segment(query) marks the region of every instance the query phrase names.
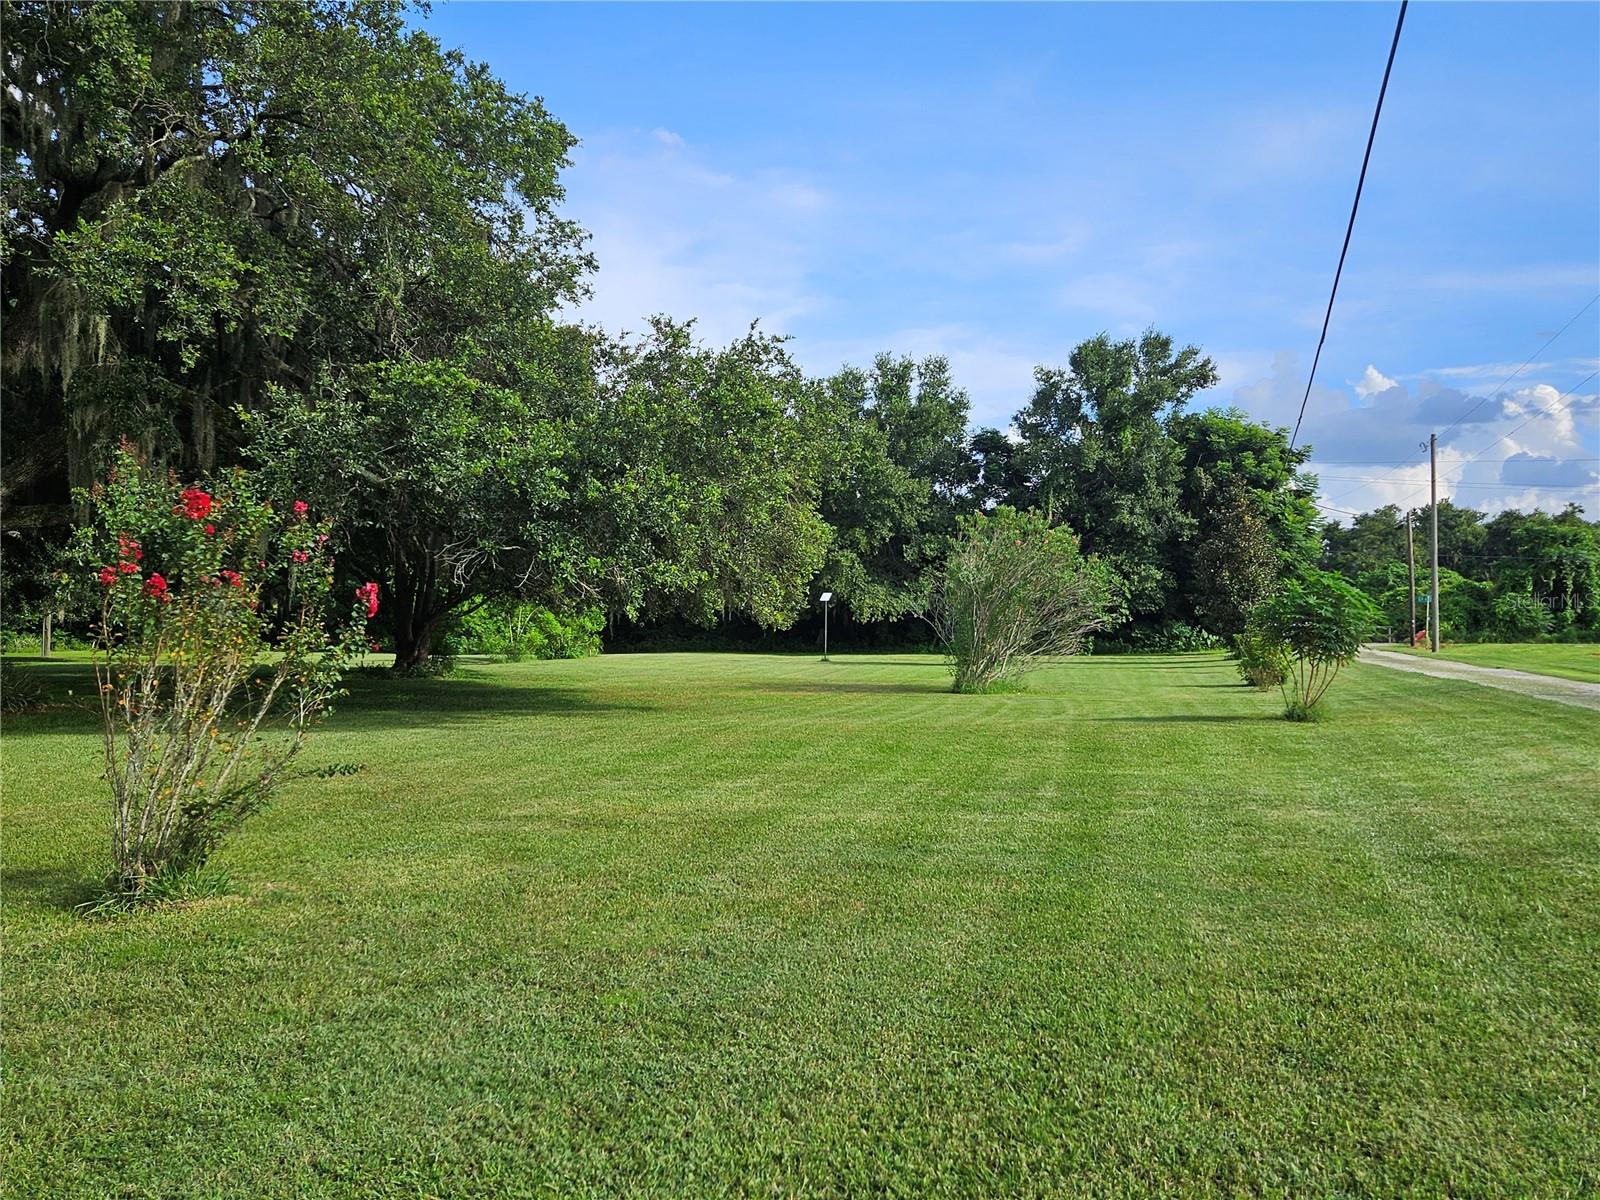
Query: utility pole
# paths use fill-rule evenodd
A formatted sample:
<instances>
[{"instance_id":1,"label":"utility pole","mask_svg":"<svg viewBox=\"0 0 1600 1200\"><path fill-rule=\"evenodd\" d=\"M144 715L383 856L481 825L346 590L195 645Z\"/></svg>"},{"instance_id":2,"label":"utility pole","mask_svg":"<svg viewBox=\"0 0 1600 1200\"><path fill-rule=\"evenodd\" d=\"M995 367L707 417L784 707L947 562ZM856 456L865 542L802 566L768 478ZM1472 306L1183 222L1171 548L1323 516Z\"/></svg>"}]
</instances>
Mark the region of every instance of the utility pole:
<instances>
[{"instance_id":1,"label":"utility pole","mask_svg":"<svg viewBox=\"0 0 1600 1200\"><path fill-rule=\"evenodd\" d=\"M1413 527L1414 523L1414 509L1408 509L1406 515L1409 602L1408 610L1409 614L1407 642L1408 647L1414 647L1416 635L1416 582Z\"/></svg>"},{"instance_id":2,"label":"utility pole","mask_svg":"<svg viewBox=\"0 0 1600 1200\"><path fill-rule=\"evenodd\" d=\"M1430 650L1436 654L1440 647L1440 629L1439 560L1437 476L1437 434L1430 434L1429 447L1430 456L1431 580L1430 625Z\"/></svg>"}]
</instances>

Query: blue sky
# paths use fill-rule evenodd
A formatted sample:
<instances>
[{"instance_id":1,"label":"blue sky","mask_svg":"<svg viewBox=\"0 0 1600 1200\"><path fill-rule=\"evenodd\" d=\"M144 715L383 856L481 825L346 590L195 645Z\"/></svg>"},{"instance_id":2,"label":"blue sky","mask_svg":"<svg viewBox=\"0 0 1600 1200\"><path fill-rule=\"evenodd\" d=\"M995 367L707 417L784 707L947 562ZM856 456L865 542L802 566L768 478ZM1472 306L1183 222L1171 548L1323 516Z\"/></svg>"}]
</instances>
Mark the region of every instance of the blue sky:
<instances>
[{"instance_id":1,"label":"blue sky","mask_svg":"<svg viewBox=\"0 0 1600 1200\"><path fill-rule=\"evenodd\" d=\"M1223 383L1204 399L1292 426L1312 358L1397 9L1391 5L694 5L442 3L424 25L547 105L581 140L566 180L568 213L590 229L600 268L582 315L614 329L635 328L653 311L698 318L706 338L725 341L752 321L793 336L794 355L815 372L868 361L876 350L945 355L972 398L974 423L1004 425L1029 394L1033 364L1063 362L1074 343L1101 330L1131 335L1152 324L1216 358ZM1600 300L1600 247L1600 4L1426 4L1409 9L1348 262L1301 438L1316 446L1324 502L1340 510L1426 502L1426 465L1416 443L1438 428L1446 495L1485 510L1578 502L1600 515ZM1497 386L1569 320L1572 325L1502 390Z\"/></svg>"}]
</instances>

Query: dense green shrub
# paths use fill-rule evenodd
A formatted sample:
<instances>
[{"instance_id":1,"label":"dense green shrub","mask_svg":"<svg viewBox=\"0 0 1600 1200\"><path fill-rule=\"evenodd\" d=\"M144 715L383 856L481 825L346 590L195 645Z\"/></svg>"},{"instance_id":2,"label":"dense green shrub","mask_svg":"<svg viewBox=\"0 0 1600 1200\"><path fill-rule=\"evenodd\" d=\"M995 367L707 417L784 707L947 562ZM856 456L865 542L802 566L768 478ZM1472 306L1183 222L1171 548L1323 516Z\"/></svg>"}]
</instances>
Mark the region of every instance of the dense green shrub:
<instances>
[{"instance_id":1,"label":"dense green shrub","mask_svg":"<svg viewBox=\"0 0 1600 1200\"><path fill-rule=\"evenodd\" d=\"M935 603L936 623L951 661L956 692L979 693L1016 688L1023 674L1055 656L1079 653L1090 633L1106 626L1115 610L1117 587L1109 569L1096 558L1083 556L1072 530L1051 524L1044 516L1000 505L992 514L967 516L960 521L961 536L951 550Z\"/></svg>"},{"instance_id":2,"label":"dense green shrub","mask_svg":"<svg viewBox=\"0 0 1600 1200\"><path fill-rule=\"evenodd\" d=\"M1262 691L1281 686L1286 680L1293 663L1292 653L1283 642L1250 625L1244 632L1234 636L1233 653L1237 661L1237 670L1244 681Z\"/></svg>"},{"instance_id":3,"label":"dense green shrub","mask_svg":"<svg viewBox=\"0 0 1600 1200\"><path fill-rule=\"evenodd\" d=\"M1148 653L1164 654L1187 653L1224 648L1228 644L1223 638L1203 628L1175 620L1151 626L1133 626L1108 637L1094 638L1093 654Z\"/></svg>"},{"instance_id":4,"label":"dense green shrub","mask_svg":"<svg viewBox=\"0 0 1600 1200\"><path fill-rule=\"evenodd\" d=\"M0 659L0 712L15 714L28 711L44 703L45 689L37 676L7 659Z\"/></svg>"},{"instance_id":5,"label":"dense green shrub","mask_svg":"<svg viewBox=\"0 0 1600 1200\"><path fill-rule=\"evenodd\" d=\"M33 623L26 627L19 628L13 627L0 632L0 652L30 656L41 654L41 638L39 624ZM52 646L55 651L75 650L79 651L91 649L92 643L78 633L57 625L52 631Z\"/></svg>"},{"instance_id":6,"label":"dense green shrub","mask_svg":"<svg viewBox=\"0 0 1600 1200\"><path fill-rule=\"evenodd\" d=\"M452 652L493 654L505 657L509 661L585 658L601 651L600 635L605 625L604 613L596 608L565 615L556 613L544 606L511 600L503 600L486 604L463 618L449 636L448 647Z\"/></svg>"},{"instance_id":7,"label":"dense green shrub","mask_svg":"<svg viewBox=\"0 0 1600 1200\"><path fill-rule=\"evenodd\" d=\"M1277 593L1258 607L1250 622L1260 635L1287 648L1292 660L1281 686L1286 703L1285 716L1292 720L1305 720L1327 691L1343 665L1357 658L1362 642L1371 636L1382 615L1372 600L1338 575L1311 569L1284 581Z\"/></svg>"}]
</instances>

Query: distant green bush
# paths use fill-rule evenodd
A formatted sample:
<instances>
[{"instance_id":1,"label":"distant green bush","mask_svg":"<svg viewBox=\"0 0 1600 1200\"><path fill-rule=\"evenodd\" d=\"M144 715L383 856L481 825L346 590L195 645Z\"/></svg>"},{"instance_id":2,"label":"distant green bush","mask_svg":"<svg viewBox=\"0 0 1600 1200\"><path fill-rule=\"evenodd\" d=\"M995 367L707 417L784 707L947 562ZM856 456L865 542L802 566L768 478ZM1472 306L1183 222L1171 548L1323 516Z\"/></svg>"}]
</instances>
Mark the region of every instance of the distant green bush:
<instances>
[{"instance_id":1,"label":"distant green bush","mask_svg":"<svg viewBox=\"0 0 1600 1200\"><path fill-rule=\"evenodd\" d=\"M543 606L507 600L487 604L462 618L448 638L448 649L454 653L476 653L502 656L508 661L567 659L586 657L601 652L600 636L605 626L604 614L596 608L569 614L558 614Z\"/></svg>"},{"instance_id":2,"label":"distant green bush","mask_svg":"<svg viewBox=\"0 0 1600 1200\"><path fill-rule=\"evenodd\" d=\"M1553 622L1547 607L1528 592L1512 592L1497 597L1493 603L1494 633L1512 641L1531 640L1550 631Z\"/></svg>"},{"instance_id":3,"label":"distant green bush","mask_svg":"<svg viewBox=\"0 0 1600 1200\"><path fill-rule=\"evenodd\" d=\"M1287 678L1293 663L1293 656L1287 645L1252 625L1234 637L1233 654L1237 661L1237 670L1244 681L1262 691L1281 686Z\"/></svg>"},{"instance_id":4,"label":"distant green bush","mask_svg":"<svg viewBox=\"0 0 1600 1200\"><path fill-rule=\"evenodd\" d=\"M0 710L7 714L15 714L25 712L42 704L45 698L45 690L41 682L35 674L26 670L9 660L0 659Z\"/></svg>"},{"instance_id":5,"label":"distant green bush","mask_svg":"<svg viewBox=\"0 0 1600 1200\"><path fill-rule=\"evenodd\" d=\"M0 632L0 651L10 654L27 655L38 655L41 651L41 639L38 624L23 628L11 627ZM87 638L58 626L52 632L52 645L54 650L87 650L93 648L91 643Z\"/></svg>"},{"instance_id":6,"label":"distant green bush","mask_svg":"<svg viewBox=\"0 0 1600 1200\"><path fill-rule=\"evenodd\" d=\"M1223 648L1226 644L1223 638L1201 627L1192 625L1182 621L1172 621L1150 630L1135 631L1130 638L1139 650L1156 653L1185 653Z\"/></svg>"}]
</instances>

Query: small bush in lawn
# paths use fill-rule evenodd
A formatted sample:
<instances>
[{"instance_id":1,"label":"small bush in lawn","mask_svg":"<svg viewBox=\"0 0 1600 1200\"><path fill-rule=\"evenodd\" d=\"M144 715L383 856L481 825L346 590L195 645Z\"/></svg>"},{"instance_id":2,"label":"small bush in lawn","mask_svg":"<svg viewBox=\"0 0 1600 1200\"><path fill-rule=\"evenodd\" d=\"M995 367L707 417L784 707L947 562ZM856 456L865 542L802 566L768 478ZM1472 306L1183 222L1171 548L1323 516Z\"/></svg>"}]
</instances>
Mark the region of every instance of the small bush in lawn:
<instances>
[{"instance_id":1,"label":"small bush in lawn","mask_svg":"<svg viewBox=\"0 0 1600 1200\"><path fill-rule=\"evenodd\" d=\"M0 712L10 715L24 713L42 705L45 698L45 689L37 676L8 660L0 659Z\"/></svg>"},{"instance_id":2,"label":"small bush in lawn","mask_svg":"<svg viewBox=\"0 0 1600 1200\"><path fill-rule=\"evenodd\" d=\"M1251 616L1251 626L1263 636L1285 647L1292 659L1281 686L1286 704L1285 718L1307 721L1343 666L1357 657L1362 642L1370 636L1379 618L1378 609L1366 595L1335 574L1312 569L1284 582L1277 593L1261 604Z\"/></svg>"},{"instance_id":3,"label":"small bush in lawn","mask_svg":"<svg viewBox=\"0 0 1600 1200\"><path fill-rule=\"evenodd\" d=\"M235 471L208 491L149 470L123 447L109 479L83 494L93 517L74 540L99 612L94 662L102 717L105 767L112 803L112 866L107 895L120 905L196 892L194 877L222 838L267 801L337 691L343 666L361 644L365 622L377 609L377 584L359 587L331 635L325 626L333 580L328 523L315 521L299 500L280 513L255 495L249 477Z\"/></svg>"},{"instance_id":4,"label":"small bush in lawn","mask_svg":"<svg viewBox=\"0 0 1600 1200\"><path fill-rule=\"evenodd\" d=\"M1296 698L1287 703L1284 714L1286 720L1297 723L1319 723L1329 717L1330 711L1326 703L1321 703L1308 707Z\"/></svg>"},{"instance_id":5,"label":"small bush in lawn","mask_svg":"<svg viewBox=\"0 0 1600 1200\"><path fill-rule=\"evenodd\" d=\"M1022 675L1051 657L1079 653L1091 632L1107 627L1117 599L1111 572L1097 559L1081 555L1076 537L1067 527L1053 526L1041 515L1000 506L992 514L967 516L961 520L961 535L950 554L935 605L937 627L951 660L955 692L981 693L1016 689Z\"/></svg>"},{"instance_id":6,"label":"small bush in lawn","mask_svg":"<svg viewBox=\"0 0 1600 1200\"><path fill-rule=\"evenodd\" d=\"M1294 658L1287 645L1252 626L1233 638L1233 650L1238 672L1245 682L1262 691L1281 686L1287 678Z\"/></svg>"}]
</instances>

